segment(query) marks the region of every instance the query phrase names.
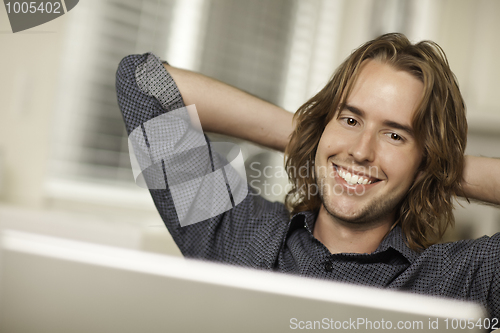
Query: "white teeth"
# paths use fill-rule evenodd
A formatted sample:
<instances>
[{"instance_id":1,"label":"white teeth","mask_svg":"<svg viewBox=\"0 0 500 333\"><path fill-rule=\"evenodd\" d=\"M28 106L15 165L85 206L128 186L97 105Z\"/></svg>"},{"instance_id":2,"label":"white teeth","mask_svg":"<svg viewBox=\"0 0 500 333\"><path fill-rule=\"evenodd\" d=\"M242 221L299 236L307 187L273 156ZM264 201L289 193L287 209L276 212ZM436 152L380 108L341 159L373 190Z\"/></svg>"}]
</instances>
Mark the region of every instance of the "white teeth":
<instances>
[{"instance_id":1,"label":"white teeth","mask_svg":"<svg viewBox=\"0 0 500 333\"><path fill-rule=\"evenodd\" d=\"M373 181L369 181L361 176L355 175L351 175L351 173L347 172L343 171L345 170L341 170L337 173L350 185L363 184L365 185L373 183L371 182Z\"/></svg>"},{"instance_id":2,"label":"white teeth","mask_svg":"<svg viewBox=\"0 0 500 333\"><path fill-rule=\"evenodd\" d=\"M352 178L351 177L351 173L346 173L345 178L344 178L347 182L351 182Z\"/></svg>"}]
</instances>

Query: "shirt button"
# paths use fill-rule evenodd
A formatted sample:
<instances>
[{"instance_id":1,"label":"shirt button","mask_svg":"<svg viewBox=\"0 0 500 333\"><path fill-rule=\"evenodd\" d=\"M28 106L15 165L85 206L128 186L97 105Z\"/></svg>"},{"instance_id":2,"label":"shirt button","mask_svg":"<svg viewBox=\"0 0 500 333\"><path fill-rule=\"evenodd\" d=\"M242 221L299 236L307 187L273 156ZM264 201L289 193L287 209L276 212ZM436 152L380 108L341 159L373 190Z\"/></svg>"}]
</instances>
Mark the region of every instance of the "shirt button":
<instances>
[{"instance_id":1,"label":"shirt button","mask_svg":"<svg viewBox=\"0 0 500 333\"><path fill-rule=\"evenodd\" d=\"M328 272L332 272L333 268L333 266L331 262L326 262L324 265L325 271Z\"/></svg>"}]
</instances>

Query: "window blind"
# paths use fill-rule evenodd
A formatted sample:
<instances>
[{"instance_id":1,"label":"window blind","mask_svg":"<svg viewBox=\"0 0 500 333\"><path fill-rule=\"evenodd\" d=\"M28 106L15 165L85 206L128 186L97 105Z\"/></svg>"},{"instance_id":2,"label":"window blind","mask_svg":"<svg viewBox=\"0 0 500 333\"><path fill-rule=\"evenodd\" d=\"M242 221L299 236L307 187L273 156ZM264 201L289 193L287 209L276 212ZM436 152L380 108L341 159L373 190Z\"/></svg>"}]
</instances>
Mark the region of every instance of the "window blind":
<instances>
[{"instance_id":1,"label":"window blind","mask_svg":"<svg viewBox=\"0 0 500 333\"><path fill-rule=\"evenodd\" d=\"M180 35L178 27L172 27L173 13L184 15L178 11L190 6L180 6L177 1L138 0L87 0L81 3L70 20L62 64L60 95L54 122L53 149L49 170L50 177L76 179L127 182L133 182L129 159L126 133L116 100L115 85L115 71L120 60L128 54L152 51L164 59L172 52L172 47L187 48L186 44L193 45L193 40L172 42L171 37ZM206 1L200 5L200 1L196 0L198 15L185 15L197 21L191 24L200 31L190 34L198 39L197 44L196 59L186 62L192 64L191 68L247 91L271 102L277 103L283 84L284 59L286 55L291 14L293 2L286 0L259 0L253 1L223 0Z\"/></svg>"}]
</instances>

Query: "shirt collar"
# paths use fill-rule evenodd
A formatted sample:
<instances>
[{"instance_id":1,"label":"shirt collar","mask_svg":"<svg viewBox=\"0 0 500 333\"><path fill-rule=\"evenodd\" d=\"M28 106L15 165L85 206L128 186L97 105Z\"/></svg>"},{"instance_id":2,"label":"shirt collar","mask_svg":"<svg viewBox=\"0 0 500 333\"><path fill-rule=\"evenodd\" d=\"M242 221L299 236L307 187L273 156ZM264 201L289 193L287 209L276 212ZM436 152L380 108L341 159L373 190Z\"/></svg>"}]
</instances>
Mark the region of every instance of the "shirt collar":
<instances>
[{"instance_id":1,"label":"shirt collar","mask_svg":"<svg viewBox=\"0 0 500 333\"><path fill-rule=\"evenodd\" d=\"M391 248L397 251L403 255L410 263L414 263L417 258L419 257L419 253L409 248L405 242L403 233L401 227L398 225L392 229L389 233L382 241L374 253L382 252L387 250L387 249Z\"/></svg>"},{"instance_id":2,"label":"shirt collar","mask_svg":"<svg viewBox=\"0 0 500 333\"><path fill-rule=\"evenodd\" d=\"M291 218L288 229L287 233L287 237L293 230L295 230L299 228L304 228L304 227L312 234L313 232L317 214L314 213L310 211L303 211L305 212L300 212L296 214Z\"/></svg>"},{"instance_id":3,"label":"shirt collar","mask_svg":"<svg viewBox=\"0 0 500 333\"><path fill-rule=\"evenodd\" d=\"M397 224L382 241L378 247L372 254L375 254L383 252L391 248L395 250L405 257L412 264L419 257L419 253L409 248L405 242L401 227ZM291 218L287 233L287 238L293 230L304 227L312 234L314 229L314 225L316 220L317 214L310 211L304 211L296 214Z\"/></svg>"}]
</instances>

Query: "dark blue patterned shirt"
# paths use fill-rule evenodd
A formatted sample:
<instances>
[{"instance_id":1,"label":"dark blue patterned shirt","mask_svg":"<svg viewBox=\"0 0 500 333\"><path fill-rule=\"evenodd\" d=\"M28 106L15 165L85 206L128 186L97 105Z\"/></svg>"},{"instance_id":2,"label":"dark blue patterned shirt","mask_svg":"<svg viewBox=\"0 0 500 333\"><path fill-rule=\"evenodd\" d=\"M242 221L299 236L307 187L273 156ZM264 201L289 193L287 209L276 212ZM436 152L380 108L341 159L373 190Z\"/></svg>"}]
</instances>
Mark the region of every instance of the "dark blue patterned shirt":
<instances>
[{"instance_id":1,"label":"dark blue patterned shirt","mask_svg":"<svg viewBox=\"0 0 500 333\"><path fill-rule=\"evenodd\" d=\"M289 214L282 203L271 203L250 191L244 200L234 208L211 219L183 227L179 223L170 190L166 188L150 190L156 207L173 238L185 256L311 277L407 291L423 294L442 296L478 302L486 307L492 318L500 318L500 232L491 237L434 245L419 253L412 250L405 245L400 227L396 227L382 242L372 254L355 254L351 253L333 254L319 241L312 234L316 217L314 213L309 212L299 213L290 219ZM174 81L157 58L151 54L129 56L123 59L118 68L116 86L119 105L129 134L147 121L165 113L184 106L182 98ZM161 101L140 89L136 80L137 67L148 62L148 83L164 93Z\"/></svg>"}]
</instances>

